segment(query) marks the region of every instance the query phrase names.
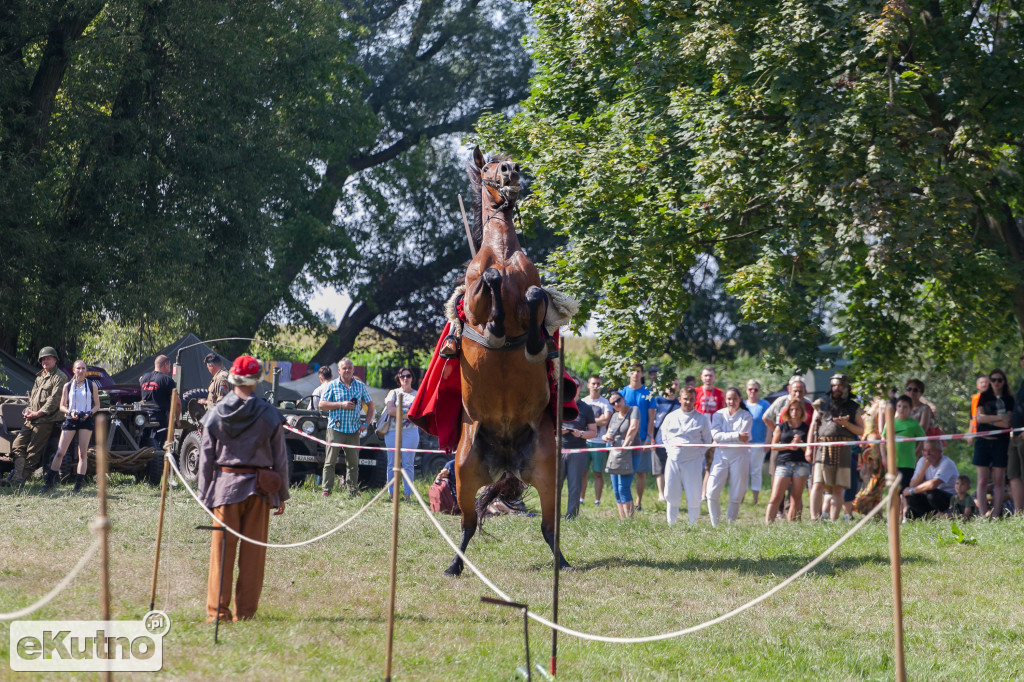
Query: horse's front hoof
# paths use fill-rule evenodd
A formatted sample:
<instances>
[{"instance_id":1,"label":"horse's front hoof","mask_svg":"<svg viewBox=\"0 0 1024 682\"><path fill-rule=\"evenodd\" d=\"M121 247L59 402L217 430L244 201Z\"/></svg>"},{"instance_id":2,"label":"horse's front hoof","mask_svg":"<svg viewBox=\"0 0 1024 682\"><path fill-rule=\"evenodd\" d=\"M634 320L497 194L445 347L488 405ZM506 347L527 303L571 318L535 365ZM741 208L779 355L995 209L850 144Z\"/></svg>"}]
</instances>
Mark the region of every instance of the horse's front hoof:
<instances>
[{"instance_id":1,"label":"horse's front hoof","mask_svg":"<svg viewBox=\"0 0 1024 682\"><path fill-rule=\"evenodd\" d=\"M455 577L459 577L463 571L463 566L461 562L453 562L444 572L444 574L450 576Z\"/></svg>"}]
</instances>

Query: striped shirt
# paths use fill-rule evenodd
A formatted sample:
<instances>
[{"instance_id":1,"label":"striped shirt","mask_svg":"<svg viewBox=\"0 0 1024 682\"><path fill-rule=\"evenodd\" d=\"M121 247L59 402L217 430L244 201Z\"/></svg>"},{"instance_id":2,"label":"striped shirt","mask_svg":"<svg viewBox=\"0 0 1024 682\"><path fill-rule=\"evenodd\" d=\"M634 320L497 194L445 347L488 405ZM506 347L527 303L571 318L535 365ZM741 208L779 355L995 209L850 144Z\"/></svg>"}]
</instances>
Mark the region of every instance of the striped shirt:
<instances>
[{"instance_id":1,"label":"striped shirt","mask_svg":"<svg viewBox=\"0 0 1024 682\"><path fill-rule=\"evenodd\" d=\"M337 409L328 412L328 428L343 433L355 433L358 429L362 412L358 403L369 404L372 400L365 384L354 377L351 384L347 386L339 379L335 379L327 384L320 401L341 402L352 400L357 404L357 408L352 410Z\"/></svg>"}]
</instances>

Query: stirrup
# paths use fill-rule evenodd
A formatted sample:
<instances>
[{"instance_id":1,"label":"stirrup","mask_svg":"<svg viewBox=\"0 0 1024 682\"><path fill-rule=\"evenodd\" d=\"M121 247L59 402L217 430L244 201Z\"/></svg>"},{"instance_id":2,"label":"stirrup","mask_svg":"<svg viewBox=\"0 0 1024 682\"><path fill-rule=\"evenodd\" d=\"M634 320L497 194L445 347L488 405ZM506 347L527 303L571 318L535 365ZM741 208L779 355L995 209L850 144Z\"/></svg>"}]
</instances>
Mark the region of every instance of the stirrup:
<instances>
[{"instance_id":1,"label":"stirrup","mask_svg":"<svg viewBox=\"0 0 1024 682\"><path fill-rule=\"evenodd\" d=\"M448 359L452 359L457 358L460 350L458 337L453 334L448 334L443 340L441 348L439 352L440 357Z\"/></svg>"},{"instance_id":2,"label":"stirrup","mask_svg":"<svg viewBox=\"0 0 1024 682\"><path fill-rule=\"evenodd\" d=\"M559 357L559 350L556 342L553 337L548 337L545 342L547 350L547 358L552 360Z\"/></svg>"}]
</instances>

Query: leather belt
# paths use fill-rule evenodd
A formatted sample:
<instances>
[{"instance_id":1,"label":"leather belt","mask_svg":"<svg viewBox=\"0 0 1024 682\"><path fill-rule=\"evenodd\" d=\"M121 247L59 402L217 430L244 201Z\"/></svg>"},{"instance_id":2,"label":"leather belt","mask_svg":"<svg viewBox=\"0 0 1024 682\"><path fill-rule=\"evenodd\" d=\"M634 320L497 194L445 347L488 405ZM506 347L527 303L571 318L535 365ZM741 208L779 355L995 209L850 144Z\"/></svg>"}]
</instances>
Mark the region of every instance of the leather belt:
<instances>
[{"instance_id":1,"label":"leather belt","mask_svg":"<svg viewBox=\"0 0 1024 682\"><path fill-rule=\"evenodd\" d=\"M218 468L221 472L235 474L247 474L256 473L262 469L270 469L265 467L248 467L226 466L218 465Z\"/></svg>"}]
</instances>

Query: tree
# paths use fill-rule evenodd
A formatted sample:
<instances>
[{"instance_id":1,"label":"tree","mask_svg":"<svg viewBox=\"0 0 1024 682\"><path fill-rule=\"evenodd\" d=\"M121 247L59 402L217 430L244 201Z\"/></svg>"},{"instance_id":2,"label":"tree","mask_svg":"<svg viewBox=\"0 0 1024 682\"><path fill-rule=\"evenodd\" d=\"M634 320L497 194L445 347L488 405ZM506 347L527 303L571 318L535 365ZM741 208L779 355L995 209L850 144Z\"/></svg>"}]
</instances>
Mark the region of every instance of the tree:
<instances>
[{"instance_id":1,"label":"tree","mask_svg":"<svg viewBox=\"0 0 1024 682\"><path fill-rule=\"evenodd\" d=\"M336 191L322 179L317 160L351 152L374 137L373 116L359 97L363 74L350 64L351 44L338 38L348 25L318 0L286 0L274 4L126 1L7 5L0 30L0 116L0 225L3 243L0 271L0 347L10 350L56 344L66 355L75 355L79 335L99 316L135 324L171 322L207 333L238 330L255 314L259 292L278 285L276 276L299 242L344 246L341 238L310 217L336 202Z\"/></svg>"},{"instance_id":2,"label":"tree","mask_svg":"<svg viewBox=\"0 0 1024 682\"><path fill-rule=\"evenodd\" d=\"M1024 23L1018 3L866 1L846 3L668 2L540 0L533 5L537 33L531 44L538 71L523 111L485 140L507 140L536 179L531 214L570 237L570 244L551 261L564 286L582 296L581 321L596 311L603 314L602 351L616 369L636 355L655 356L691 301L685 278L703 252L713 251L730 292L740 299L745 320L800 341L796 365L812 363L811 351L823 330L833 333L864 375L891 372L926 357L937 363L973 351L1016 327L1024 335L1024 232L1021 222ZM502 122L494 117L484 122L488 131Z\"/></svg>"}]
</instances>

